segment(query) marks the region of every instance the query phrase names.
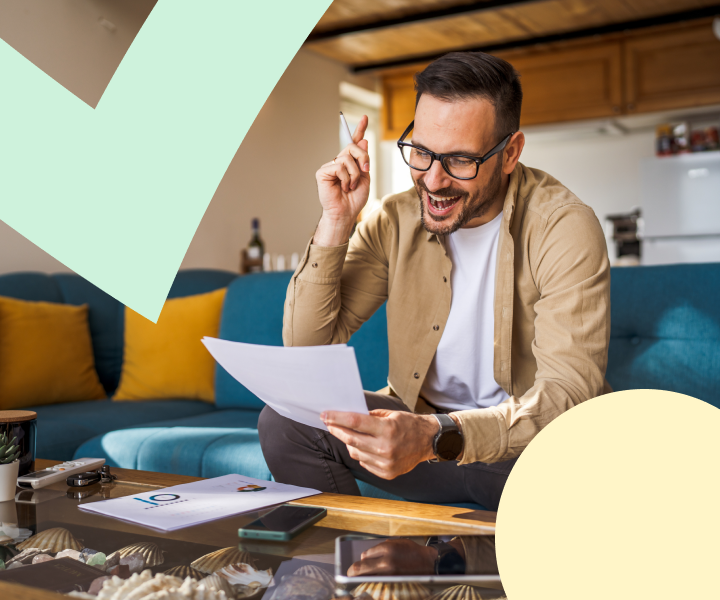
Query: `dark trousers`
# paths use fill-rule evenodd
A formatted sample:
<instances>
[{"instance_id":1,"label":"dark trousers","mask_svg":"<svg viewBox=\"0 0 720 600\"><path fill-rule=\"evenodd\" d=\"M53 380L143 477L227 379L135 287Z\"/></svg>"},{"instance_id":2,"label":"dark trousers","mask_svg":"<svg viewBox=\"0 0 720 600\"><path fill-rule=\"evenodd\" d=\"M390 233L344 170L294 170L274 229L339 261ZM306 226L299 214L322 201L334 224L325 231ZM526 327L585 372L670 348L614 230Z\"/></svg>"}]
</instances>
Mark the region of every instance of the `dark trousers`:
<instances>
[{"instance_id":1,"label":"dark trousers","mask_svg":"<svg viewBox=\"0 0 720 600\"><path fill-rule=\"evenodd\" d=\"M346 445L326 431L300 424L282 416L266 406L260 415L258 427L261 446L267 463L276 481L327 492L355 495L361 495L355 478L408 500L429 503L477 503L490 510L497 510L503 488L516 459L492 464L476 463L460 466L456 462L420 463L410 472L391 480L382 479L365 470L358 462L350 457ZM390 396L365 392L368 410L380 408L409 411L405 405Z\"/></svg>"}]
</instances>

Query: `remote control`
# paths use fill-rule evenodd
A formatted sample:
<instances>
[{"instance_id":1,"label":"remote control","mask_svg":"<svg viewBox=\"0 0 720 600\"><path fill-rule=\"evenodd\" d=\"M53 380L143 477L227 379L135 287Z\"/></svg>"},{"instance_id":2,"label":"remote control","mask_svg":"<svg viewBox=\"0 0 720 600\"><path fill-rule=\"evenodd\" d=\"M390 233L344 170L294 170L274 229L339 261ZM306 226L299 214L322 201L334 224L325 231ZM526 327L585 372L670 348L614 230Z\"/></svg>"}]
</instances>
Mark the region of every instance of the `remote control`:
<instances>
[{"instance_id":1,"label":"remote control","mask_svg":"<svg viewBox=\"0 0 720 600\"><path fill-rule=\"evenodd\" d=\"M19 487L38 489L60 481L65 482L68 476L77 473L94 470L99 468L105 463L105 459L89 458L82 458L75 460L65 462L43 470L27 474L18 478L17 483Z\"/></svg>"}]
</instances>

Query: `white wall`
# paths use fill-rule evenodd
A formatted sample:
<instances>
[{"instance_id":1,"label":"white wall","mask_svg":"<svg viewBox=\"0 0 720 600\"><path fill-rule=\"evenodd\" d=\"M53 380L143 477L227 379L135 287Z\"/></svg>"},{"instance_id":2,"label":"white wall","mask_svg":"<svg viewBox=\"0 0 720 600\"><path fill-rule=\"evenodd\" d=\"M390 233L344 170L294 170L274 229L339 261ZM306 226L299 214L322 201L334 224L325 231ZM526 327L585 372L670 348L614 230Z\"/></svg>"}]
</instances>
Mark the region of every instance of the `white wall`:
<instances>
[{"instance_id":1,"label":"white wall","mask_svg":"<svg viewBox=\"0 0 720 600\"><path fill-rule=\"evenodd\" d=\"M314 174L319 166L336 156L338 149L339 84L343 79L374 90L374 79L351 76L341 64L302 49L283 75L250 129L220 184L199 226L182 264L182 268L207 268L238 269L240 251L250 240L250 222L253 217L261 218L262 233L268 252L287 254L303 251L320 215ZM0 0L0 37L88 104L95 106L154 3L150 0L55 0L42 2L23 0ZM0 221L0 273L24 270L55 272L68 269ZM111 22L117 27L112 32L100 24L101 17Z\"/></svg>"},{"instance_id":2,"label":"white wall","mask_svg":"<svg viewBox=\"0 0 720 600\"><path fill-rule=\"evenodd\" d=\"M640 165L642 158L654 156L655 131L643 131L620 135L595 134L571 139L545 139L539 134L534 135L531 130L527 135L527 141L520 160L527 166L543 170L554 176L594 210L602 223L607 214L629 212L634 207L640 205Z\"/></svg>"}]
</instances>

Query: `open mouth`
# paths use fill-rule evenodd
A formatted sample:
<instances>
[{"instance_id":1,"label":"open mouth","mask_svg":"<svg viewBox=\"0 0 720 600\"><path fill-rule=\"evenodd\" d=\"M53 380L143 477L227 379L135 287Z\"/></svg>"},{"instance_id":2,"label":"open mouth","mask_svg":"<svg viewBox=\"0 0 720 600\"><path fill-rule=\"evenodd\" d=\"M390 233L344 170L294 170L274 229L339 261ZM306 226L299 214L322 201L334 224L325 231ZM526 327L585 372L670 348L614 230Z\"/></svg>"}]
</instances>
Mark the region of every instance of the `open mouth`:
<instances>
[{"instance_id":1,"label":"open mouth","mask_svg":"<svg viewBox=\"0 0 720 600\"><path fill-rule=\"evenodd\" d=\"M440 216L448 214L460 200L462 196L446 197L442 197L427 193L429 210L432 214Z\"/></svg>"}]
</instances>

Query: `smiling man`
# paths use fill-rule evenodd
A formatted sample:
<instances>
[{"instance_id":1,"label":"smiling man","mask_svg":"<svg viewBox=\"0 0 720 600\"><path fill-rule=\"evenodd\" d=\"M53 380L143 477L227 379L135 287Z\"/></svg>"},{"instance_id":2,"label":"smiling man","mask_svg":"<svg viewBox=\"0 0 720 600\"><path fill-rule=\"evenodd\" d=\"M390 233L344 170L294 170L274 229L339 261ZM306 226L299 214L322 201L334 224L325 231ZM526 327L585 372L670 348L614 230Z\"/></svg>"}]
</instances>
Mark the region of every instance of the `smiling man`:
<instances>
[{"instance_id":1,"label":"smiling man","mask_svg":"<svg viewBox=\"0 0 720 600\"><path fill-rule=\"evenodd\" d=\"M414 189L385 198L381 207L351 232L370 190L365 118L355 131L354 142L316 172L322 217L287 291L283 337L286 346L344 343L386 300L390 356L388 389L366 395L370 415L329 411L322 415L330 433L286 420L266 406L259 420L260 438L266 460L277 481L338 493L359 494L356 478L408 499L436 503L475 502L496 511L506 479L517 457L541 429L567 409L610 390L604 378L610 329L610 273L603 231L593 211L550 175L518 163L525 139L519 128L522 93L518 75L509 63L484 53L450 53L416 74L416 115L397 145L414 179Z\"/></svg>"}]
</instances>

